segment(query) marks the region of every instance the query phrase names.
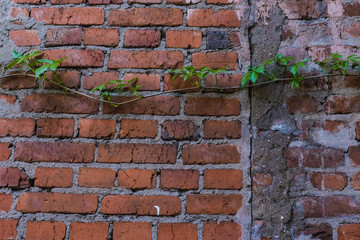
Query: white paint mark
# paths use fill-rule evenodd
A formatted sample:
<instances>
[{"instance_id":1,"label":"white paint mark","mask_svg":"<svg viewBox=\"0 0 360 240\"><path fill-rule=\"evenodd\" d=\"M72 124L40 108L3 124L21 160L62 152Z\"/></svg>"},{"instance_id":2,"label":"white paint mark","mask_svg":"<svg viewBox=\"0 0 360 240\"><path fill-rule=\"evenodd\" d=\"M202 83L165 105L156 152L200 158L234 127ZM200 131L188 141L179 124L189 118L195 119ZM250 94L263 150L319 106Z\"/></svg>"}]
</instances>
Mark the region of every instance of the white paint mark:
<instances>
[{"instance_id":1,"label":"white paint mark","mask_svg":"<svg viewBox=\"0 0 360 240\"><path fill-rule=\"evenodd\" d=\"M157 216L161 215L160 214L160 207L156 205L154 206L157 210Z\"/></svg>"}]
</instances>

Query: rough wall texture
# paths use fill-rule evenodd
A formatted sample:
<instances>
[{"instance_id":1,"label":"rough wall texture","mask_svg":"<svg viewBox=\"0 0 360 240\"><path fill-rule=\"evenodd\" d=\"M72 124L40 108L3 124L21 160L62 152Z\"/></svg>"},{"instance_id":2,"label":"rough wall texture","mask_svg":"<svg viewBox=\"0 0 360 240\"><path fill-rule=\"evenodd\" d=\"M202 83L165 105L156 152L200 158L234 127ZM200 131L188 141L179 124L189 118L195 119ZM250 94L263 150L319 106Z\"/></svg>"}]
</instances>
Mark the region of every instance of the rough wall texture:
<instances>
[{"instance_id":1,"label":"rough wall texture","mask_svg":"<svg viewBox=\"0 0 360 240\"><path fill-rule=\"evenodd\" d=\"M283 83L231 92L197 91L157 96L116 108L63 92L52 85L28 78L2 78L0 92L0 239L240 239L244 240L293 239L360 239L360 114L359 78L332 77L306 80L300 89L293 90ZM0 30L1 66L10 61L12 49L24 52L37 48L43 50L47 58L68 57L58 74L67 86L88 93L94 87L109 80L139 78L142 95L189 86L179 81L172 82L165 70L191 64L197 67L229 67L232 75L220 77L220 86L236 86L248 66L259 64L278 53L319 60L336 51L359 54L360 38L359 26L360 2L347 0L284 0L234 1L212 0L195 1L171 0L1 0L0 11L2 16ZM314 64L306 68L307 74L317 74L319 70ZM200 84L215 87L215 80L210 77ZM118 100L128 99L128 92Z\"/></svg>"}]
</instances>

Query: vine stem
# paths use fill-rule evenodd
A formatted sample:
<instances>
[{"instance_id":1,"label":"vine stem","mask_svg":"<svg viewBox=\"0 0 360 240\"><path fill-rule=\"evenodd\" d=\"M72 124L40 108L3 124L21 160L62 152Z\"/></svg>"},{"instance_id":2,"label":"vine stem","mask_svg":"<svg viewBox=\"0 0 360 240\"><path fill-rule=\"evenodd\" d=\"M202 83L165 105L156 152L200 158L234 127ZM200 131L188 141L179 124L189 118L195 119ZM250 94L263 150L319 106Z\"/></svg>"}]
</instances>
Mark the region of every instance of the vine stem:
<instances>
[{"instance_id":1,"label":"vine stem","mask_svg":"<svg viewBox=\"0 0 360 240\"><path fill-rule=\"evenodd\" d=\"M141 99L148 98L169 93L173 93L191 90L202 90L206 89L227 90L242 89L264 85L276 82L285 81L289 81L293 78L277 78L273 80L257 83L244 86L224 87L221 88L217 87L193 87L171 90L165 91L134 98L130 100L122 102L115 102L102 99L98 98L92 96L72 89L62 85L52 80L48 79L44 80L51 82L51 83L60 87L67 91L74 93L93 100L118 106L126 104L137 101ZM325 74L323 75L319 75L303 77L303 79L307 79L324 77L333 76L345 76L341 74ZM25 74L17 73L19 74L11 74L0 76L0 79L8 77L19 76L30 76L36 78L36 75L23 73ZM354 74L347 74L347 76L358 76L360 75Z\"/></svg>"}]
</instances>

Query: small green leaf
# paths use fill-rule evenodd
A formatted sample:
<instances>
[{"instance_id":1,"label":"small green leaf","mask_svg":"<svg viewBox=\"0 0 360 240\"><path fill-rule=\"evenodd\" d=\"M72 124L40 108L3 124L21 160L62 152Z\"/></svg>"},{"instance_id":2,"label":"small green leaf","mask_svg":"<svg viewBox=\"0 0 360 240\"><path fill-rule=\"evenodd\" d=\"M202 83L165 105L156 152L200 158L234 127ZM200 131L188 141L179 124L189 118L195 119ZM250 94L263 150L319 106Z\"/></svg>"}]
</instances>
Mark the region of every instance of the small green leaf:
<instances>
[{"instance_id":1,"label":"small green leaf","mask_svg":"<svg viewBox=\"0 0 360 240\"><path fill-rule=\"evenodd\" d=\"M250 70L249 72L248 72L242 77L241 81L241 85L244 87L248 81L252 73Z\"/></svg>"},{"instance_id":2,"label":"small green leaf","mask_svg":"<svg viewBox=\"0 0 360 240\"><path fill-rule=\"evenodd\" d=\"M293 65L295 66L291 67L290 72L295 76L296 76L298 72L298 68L297 65Z\"/></svg>"},{"instance_id":3,"label":"small green leaf","mask_svg":"<svg viewBox=\"0 0 360 240\"><path fill-rule=\"evenodd\" d=\"M251 82L255 83L258 78L258 73L254 71L253 73L252 71L250 78Z\"/></svg>"}]
</instances>

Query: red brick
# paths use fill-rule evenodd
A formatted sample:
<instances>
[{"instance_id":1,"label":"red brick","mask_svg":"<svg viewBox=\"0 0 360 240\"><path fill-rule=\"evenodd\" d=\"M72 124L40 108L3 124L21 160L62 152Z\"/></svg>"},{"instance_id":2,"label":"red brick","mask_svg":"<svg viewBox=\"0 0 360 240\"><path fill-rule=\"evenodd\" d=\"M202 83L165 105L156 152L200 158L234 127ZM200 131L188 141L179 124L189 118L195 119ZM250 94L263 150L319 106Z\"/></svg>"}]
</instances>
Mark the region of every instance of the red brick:
<instances>
[{"instance_id":1,"label":"red brick","mask_svg":"<svg viewBox=\"0 0 360 240\"><path fill-rule=\"evenodd\" d=\"M314 187L318 189L319 190L342 190L346 187L347 183L347 176L343 173L324 173L314 172L310 174L310 179Z\"/></svg>"},{"instance_id":2,"label":"red brick","mask_svg":"<svg viewBox=\"0 0 360 240\"><path fill-rule=\"evenodd\" d=\"M195 125L195 123L191 121L176 120L172 121L169 120L164 122L162 126L162 133L161 135L163 140L195 140L199 138L199 127Z\"/></svg>"},{"instance_id":3,"label":"red brick","mask_svg":"<svg viewBox=\"0 0 360 240\"><path fill-rule=\"evenodd\" d=\"M333 168L338 166L344 163L344 152L339 149L334 149L328 148L330 149L320 148L287 148L284 153L285 158L287 162L287 167L297 167L301 162L303 167L319 168L323 166L323 167L328 168Z\"/></svg>"},{"instance_id":4,"label":"red brick","mask_svg":"<svg viewBox=\"0 0 360 240\"><path fill-rule=\"evenodd\" d=\"M159 46L161 41L161 34L160 30L156 30L150 29L151 30L146 30L128 29L130 30L126 30L125 35L124 47L149 47L154 48Z\"/></svg>"},{"instance_id":5,"label":"red brick","mask_svg":"<svg viewBox=\"0 0 360 240\"><path fill-rule=\"evenodd\" d=\"M305 197L300 200L302 204L304 213L303 213L305 218L317 218L322 217L324 216L323 209L323 200L319 198L309 197Z\"/></svg>"},{"instance_id":6,"label":"red brick","mask_svg":"<svg viewBox=\"0 0 360 240\"><path fill-rule=\"evenodd\" d=\"M17 229L18 220L12 219L0 219L0 239L16 239L17 237L17 232L16 227Z\"/></svg>"},{"instance_id":7,"label":"red brick","mask_svg":"<svg viewBox=\"0 0 360 240\"><path fill-rule=\"evenodd\" d=\"M186 196L187 208L187 214L206 214L211 215L216 214L235 215L242 206L242 196L238 194L218 195L199 195L191 194Z\"/></svg>"},{"instance_id":8,"label":"red brick","mask_svg":"<svg viewBox=\"0 0 360 240\"><path fill-rule=\"evenodd\" d=\"M241 129L242 123L239 121L213 121L209 120L205 122L204 127L204 138L213 139L221 139L227 137L225 138L234 139L241 138Z\"/></svg>"},{"instance_id":9,"label":"red brick","mask_svg":"<svg viewBox=\"0 0 360 240\"><path fill-rule=\"evenodd\" d=\"M305 225L304 234L306 235L310 235L314 238L313 239L319 238L317 239L332 239L333 237L333 229L330 224L324 223L320 223L322 224L307 224Z\"/></svg>"},{"instance_id":10,"label":"red brick","mask_svg":"<svg viewBox=\"0 0 360 240\"><path fill-rule=\"evenodd\" d=\"M78 71L56 71L56 74L58 78L66 87L71 88L79 88L80 86L80 72ZM48 81L44 81L43 87L49 89L60 89L62 88ZM57 82L56 77L55 79L49 71L46 75L46 77L50 80Z\"/></svg>"},{"instance_id":11,"label":"red brick","mask_svg":"<svg viewBox=\"0 0 360 240\"><path fill-rule=\"evenodd\" d=\"M241 189L243 185L242 184L242 172L241 170L231 169L214 169L210 170L209 168L209 170L205 170L204 175L204 188L213 189Z\"/></svg>"},{"instance_id":12,"label":"red brick","mask_svg":"<svg viewBox=\"0 0 360 240\"><path fill-rule=\"evenodd\" d=\"M109 225L109 223L105 222L91 222L87 223L83 222L72 222L70 226L70 229L69 240L78 240L82 239L93 240L107 240L108 231Z\"/></svg>"},{"instance_id":13,"label":"red brick","mask_svg":"<svg viewBox=\"0 0 360 240\"><path fill-rule=\"evenodd\" d=\"M13 201L13 195L11 194L0 193L0 212L5 211L3 212L7 212L11 210L11 208Z\"/></svg>"},{"instance_id":14,"label":"red brick","mask_svg":"<svg viewBox=\"0 0 360 240\"><path fill-rule=\"evenodd\" d=\"M92 168L81 168L79 169L78 178L78 185L83 187L102 188L110 188L114 187L114 184L116 175L116 171L112 169Z\"/></svg>"},{"instance_id":15,"label":"red brick","mask_svg":"<svg viewBox=\"0 0 360 240\"><path fill-rule=\"evenodd\" d=\"M341 28L341 38L344 39L359 38L360 36L360 22L351 22L347 24L343 24Z\"/></svg>"},{"instance_id":16,"label":"red brick","mask_svg":"<svg viewBox=\"0 0 360 240\"><path fill-rule=\"evenodd\" d=\"M74 133L74 126L75 122L74 119L70 119L48 118L42 118L37 120L37 125L36 136L39 137L51 137L68 138L73 137Z\"/></svg>"},{"instance_id":17,"label":"red brick","mask_svg":"<svg viewBox=\"0 0 360 240\"><path fill-rule=\"evenodd\" d=\"M1 88L6 89L14 90L23 89L36 88L37 86L37 81L34 80L34 77L30 76L12 76L10 77L5 77L2 79ZM22 73L24 72L11 72L11 74L15 74Z\"/></svg>"},{"instance_id":18,"label":"red brick","mask_svg":"<svg viewBox=\"0 0 360 240\"><path fill-rule=\"evenodd\" d=\"M357 122L356 125L356 139L360 141L360 122Z\"/></svg>"},{"instance_id":19,"label":"red brick","mask_svg":"<svg viewBox=\"0 0 360 240\"><path fill-rule=\"evenodd\" d=\"M9 158L11 154L11 152L9 148L10 147L10 143L0 143L0 161L7 161Z\"/></svg>"},{"instance_id":20,"label":"red brick","mask_svg":"<svg viewBox=\"0 0 360 240\"><path fill-rule=\"evenodd\" d=\"M279 4L284 13L288 19L314 19L319 18L322 12L321 8L322 8L321 4L314 0L301 1L301 2L294 0L289 0L287 1L283 1Z\"/></svg>"},{"instance_id":21,"label":"red brick","mask_svg":"<svg viewBox=\"0 0 360 240\"><path fill-rule=\"evenodd\" d=\"M343 224L339 226L337 230L338 236L337 240L349 240L353 239L353 240L357 239L360 235L360 225L359 223L355 223L353 224Z\"/></svg>"},{"instance_id":22,"label":"red brick","mask_svg":"<svg viewBox=\"0 0 360 240\"><path fill-rule=\"evenodd\" d=\"M199 165L208 164L221 164L240 163L241 158L236 146L234 145L230 145L222 144L224 145L206 144L201 145L184 145L182 153L183 163L187 165L190 164L201 164Z\"/></svg>"},{"instance_id":23,"label":"red brick","mask_svg":"<svg viewBox=\"0 0 360 240\"><path fill-rule=\"evenodd\" d=\"M64 188L72 186L73 172L74 171L70 168L52 168L38 167L36 168L35 177L35 186L36 186L44 188L65 187Z\"/></svg>"},{"instance_id":24,"label":"red brick","mask_svg":"<svg viewBox=\"0 0 360 240\"><path fill-rule=\"evenodd\" d=\"M343 6L344 8L344 12L346 16L360 16L360 3L355 1L356 2L351 2L347 3Z\"/></svg>"},{"instance_id":25,"label":"red brick","mask_svg":"<svg viewBox=\"0 0 360 240\"><path fill-rule=\"evenodd\" d=\"M355 166L359 166L360 164L360 146L350 146L348 152L349 152L349 156L351 164L351 165Z\"/></svg>"},{"instance_id":26,"label":"red brick","mask_svg":"<svg viewBox=\"0 0 360 240\"><path fill-rule=\"evenodd\" d=\"M67 57L60 65L62 67L77 67L81 68L98 67L102 67L104 62L104 54L101 50L93 49L54 49L50 50L45 50L44 53L43 57L47 59L58 59L62 58Z\"/></svg>"},{"instance_id":27,"label":"red brick","mask_svg":"<svg viewBox=\"0 0 360 240\"><path fill-rule=\"evenodd\" d=\"M78 27L79 28L52 28L47 30L46 41L46 45L49 46L53 46L74 45L81 45L82 39L82 28Z\"/></svg>"},{"instance_id":28,"label":"red brick","mask_svg":"<svg viewBox=\"0 0 360 240\"><path fill-rule=\"evenodd\" d=\"M201 45L202 39L202 35L201 31L193 31L189 30L177 31L168 30L166 33L166 46L172 48L199 48Z\"/></svg>"},{"instance_id":29,"label":"red brick","mask_svg":"<svg viewBox=\"0 0 360 240\"><path fill-rule=\"evenodd\" d=\"M217 78L219 86L217 84L216 79L214 75L208 75L205 80L205 87L211 87L216 89L206 89L207 92L216 91L220 91L217 89L220 85L220 87L230 87L228 88L234 87L238 87L240 82L241 82L242 75L238 74L221 74L217 75ZM227 90L222 90L222 92L234 92L240 89L225 89Z\"/></svg>"},{"instance_id":30,"label":"red brick","mask_svg":"<svg viewBox=\"0 0 360 240\"><path fill-rule=\"evenodd\" d=\"M212 9L187 9L187 26L196 27L241 27L240 17L241 18L240 14L240 10L222 10L216 11Z\"/></svg>"},{"instance_id":31,"label":"red brick","mask_svg":"<svg viewBox=\"0 0 360 240\"><path fill-rule=\"evenodd\" d=\"M118 187L125 188L134 189L138 190L139 189L144 189L155 188L156 186L156 171L152 170L130 169L122 171L121 169L118 173Z\"/></svg>"},{"instance_id":32,"label":"red brick","mask_svg":"<svg viewBox=\"0 0 360 240\"><path fill-rule=\"evenodd\" d=\"M15 150L15 161L34 162L66 162L70 163L93 162L95 149L95 144L89 143L60 142L17 142Z\"/></svg>"},{"instance_id":33,"label":"red brick","mask_svg":"<svg viewBox=\"0 0 360 240\"><path fill-rule=\"evenodd\" d=\"M119 73L117 72L93 72L91 76L85 76L83 82L83 88L89 90L90 90L98 86L106 83L106 82L119 79ZM109 89L113 89L115 86L115 84L111 84L107 86Z\"/></svg>"},{"instance_id":34,"label":"red brick","mask_svg":"<svg viewBox=\"0 0 360 240\"><path fill-rule=\"evenodd\" d=\"M360 112L360 95L355 95L357 96L333 96L328 98L325 105L326 112L330 114L344 114L351 113Z\"/></svg>"},{"instance_id":35,"label":"red brick","mask_svg":"<svg viewBox=\"0 0 360 240\"><path fill-rule=\"evenodd\" d=\"M78 114L85 113L92 114L98 112L99 104L98 102L74 95L47 94L30 94L32 95L25 96L22 101L21 108L21 112L34 112L39 113L43 112L58 113L69 113Z\"/></svg>"},{"instance_id":36,"label":"red brick","mask_svg":"<svg viewBox=\"0 0 360 240\"><path fill-rule=\"evenodd\" d=\"M323 208L325 218L326 217L334 217L347 215L351 215L360 214L360 202L351 197L343 196L335 196L331 197L327 197L324 199L324 203Z\"/></svg>"},{"instance_id":37,"label":"red brick","mask_svg":"<svg viewBox=\"0 0 360 240\"><path fill-rule=\"evenodd\" d=\"M16 100L16 96L10 95L0 95L0 100L3 100L12 105L14 105Z\"/></svg>"},{"instance_id":38,"label":"red brick","mask_svg":"<svg viewBox=\"0 0 360 240\"><path fill-rule=\"evenodd\" d=\"M330 46L312 46L308 48L308 55L311 61L314 62L320 62L328 58L331 53L331 51Z\"/></svg>"},{"instance_id":39,"label":"red brick","mask_svg":"<svg viewBox=\"0 0 360 240\"><path fill-rule=\"evenodd\" d=\"M319 107L319 103L312 97L308 95L305 95L301 96L295 96L287 97L285 100L287 107L287 111L291 114L295 114L295 112L306 113L313 113L317 112Z\"/></svg>"},{"instance_id":40,"label":"red brick","mask_svg":"<svg viewBox=\"0 0 360 240\"><path fill-rule=\"evenodd\" d=\"M119 41L119 30L117 29L94 28L86 28L84 34L84 44L87 45L107 46L111 46L114 47L118 45Z\"/></svg>"},{"instance_id":41,"label":"red brick","mask_svg":"<svg viewBox=\"0 0 360 240\"><path fill-rule=\"evenodd\" d=\"M112 69L123 68L153 69L173 68L177 68L183 66L184 57L184 53L177 51L112 51L110 55L110 59L109 61L108 68Z\"/></svg>"},{"instance_id":42,"label":"red brick","mask_svg":"<svg viewBox=\"0 0 360 240\"><path fill-rule=\"evenodd\" d=\"M25 17L29 17L30 12L29 11L27 8L19 8L13 7L10 14L11 17L16 18L21 14Z\"/></svg>"},{"instance_id":43,"label":"red brick","mask_svg":"<svg viewBox=\"0 0 360 240\"><path fill-rule=\"evenodd\" d=\"M168 189L174 189L185 190L198 189L199 187L199 171L197 170L180 170L162 169L161 172L161 188Z\"/></svg>"},{"instance_id":44,"label":"red brick","mask_svg":"<svg viewBox=\"0 0 360 240\"><path fill-rule=\"evenodd\" d=\"M29 177L20 170L21 169L15 168L0 167L0 187L7 187L17 189L24 189L30 187Z\"/></svg>"},{"instance_id":45,"label":"red brick","mask_svg":"<svg viewBox=\"0 0 360 240\"><path fill-rule=\"evenodd\" d=\"M164 77L164 91L174 90L179 89L179 90L178 92L186 93L184 92L196 92L200 91L200 89L196 87L197 88L193 88L195 87L194 83L198 83L196 84L200 85L201 79L198 77L192 77L189 79L184 81L184 80L182 77L178 76L173 79L173 75L169 74L165 74ZM192 89L179 91L180 89L186 89L188 88L192 88Z\"/></svg>"},{"instance_id":46,"label":"red brick","mask_svg":"<svg viewBox=\"0 0 360 240\"><path fill-rule=\"evenodd\" d=\"M122 119L121 122L120 137L123 138L155 138L157 134L158 131L157 126L157 121L155 120L144 120L126 119Z\"/></svg>"},{"instance_id":47,"label":"red brick","mask_svg":"<svg viewBox=\"0 0 360 240\"><path fill-rule=\"evenodd\" d=\"M197 227L195 224L187 223L159 223L158 226L158 240L166 240L170 239L175 240L185 240L183 239L190 240L197 240Z\"/></svg>"},{"instance_id":48,"label":"red brick","mask_svg":"<svg viewBox=\"0 0 360 240\"><path fill-rule=\"evenodd\" d=\"M46 2L46 0L11 0L15 3L24 4L42 4Z\"/></svg>"},{"instance_id":49,"label":"red brick","mask_svg":"<svg viewBox=\"0 0 360 240\"><path fill-rule=\"evenodd\" d=\"M98 151L98 162L113 163L139 163L172 164L176 162L176 154L177 150L176 145L172 145L144 144L100 144Z\"/></svg>"},{"instance_id":50,"label":"red brick","mask_svg":"<svg viewBox=\"0 0 360 240\"><path fill-rule=\"evenodd\" d=\"M346 124L342 121L338 121L326 120L323 124L323 129L332 133L339 132L340 128L341 128Z\"/></svg>"},{"instance_id":51,"label":"red brick","mask_svg":"<svg viewBox=\"0 0 360 240\"><path fill-rule=\"evenodd\" d=\"M236 52L211 52L209 53L194 53L192 57L192 63L194 67L199 68L205 67L212 68L220 68L227 67L227 69L233 70L238 69L238 56Z\"/></svg>"},{"instance_id":52,"label":"red brick","mask_svg":"<svg viewBox=\"0 0 360 240\"><path fill-rule=\"evenodd\" d=\"M147 115L158 115L162 116L167 115L178 115L180 112L180 103L178 98L169 96L156 96L151 98L151 102L146 99L143 99L115 107L109 104L104 104L103 109L103 114L124 114ZM113 97L113 101L117 102L121 102L128 101L135 98L131 97Z\"/></svg>"},{"instance_id":53,"label":"red brick","mask_svg":"<svg viewBox=\"0 0 360 240\"><path fill-rule=\"evenodd\" d=\"M273 177L271 173L255 173L253 177L253 186L256 187L266 187L271 185L273 181Z\"/></svg>"},{"instance_id":54,"label":"red brick","mask_svg":"<svg viewBox=\"0 0 360 240\"><path fill-rule=\"evenodd\" d=\"M119 4L123 2L120 0L88 0L88 4L91 5L109 4L110 4L110 2L115 4Z\"/></svg>"},{"instance_id":55,"label":"red brick","mask_svg":"<svg viewBox=\"0 0 360 240\"><path fill-rule=\"evenodd\" d=\"M169 4L185 5L195 4L200 2L200 0L166 0L166 3Z\"/></svg>"},{"instance_id":56,"label":"red brick","mask_svg":"<svg viewBox=\"0 0 360 240\"><path fill-rule=\"evenodd\" d=\"M133 8L131 9L121 10L119 9L111 10L109 16L109 25L112 26L177 26L182 25L183 21L183 14L181 9L171 8Z\"/></svg>"},{"instance_id":57,"label":"red brick","mask_svg":"<svg viewBox=\"0 0 360 240\"><path fill-rule=\"evenodd\" d=\"M85 0L51 0L51 4L55 5L70 4L80 4L85 2Z\"/></svg>"},{"instance_id":58,"label":"red brick","mask_svg":"<svg viewBox=\"0 0 360 240\"><path fill-rule=\"evenodd\" d=\"M162 0L129 0L128 3L133 4L137 3L140 4L158 4L162 2Z\"/></svg>"},{"instance_id":59,"label":"red brick","mask_svg":"<svg viewBox=\"0 0 360 240\"><path fill-rule=\"evenodd\" d=\"M66 227L65 223L59 222L53 222L39 221L35 222L30 220L27 224L26 236L26 240L47 240L52 239L57 240L64 239L65 237L66 231Z\"/></svg>"},{"instance_id":60,"label":"red brick","mask_svg":"<svg viewBox=\"0 0 360 240\"><path fill-rule=\"evenodd\" d=\"M213 4L224 5L222 4L226 5L233 4L237 4L240 2L237 0L206 0L206 4Z\"/></svg>"},{"instance_id":61,"label":"red brick","mask_svg":"<svg viewBox=\"0 0 360 240\"><path fill-rule=\"evenodd\" d=\"M205 222L203 226L203 240L214 240L221 239L234 240L241 239L241 234L242 234L240 225L234 222Z\"/></svg>"},{"instance_id":62,"label":"red brick","mask_svg":"<svg viewBox=\"0 0 360 240\"><path fill-rule=\"evenodd\" d=\"M152 238L152 224L149 222L115 222L113 228L113 240L139 240L137 239L146 240L151 240Z\"/></svg>"},{"instance_id":63,"label":"red brick","mask_svg":"<svg viewBox=\"0 0 360 240\"><path fill-rule=\"evenodd\" d=\"M352 187L356 190L360 190L360 172L356 173L358 174L353 175L351 179L351 183Z\"/></svg>"},{"instance_id":64,"label":"red brick","mask_svg":"<svg viewBox=\"0 0 360 240\"><path fill-rule=\"evenodd\" d=\"M159 206L160 210L159 215L162 216L171 216L180 214L181 210L181 202L178 197L170 196L155 196L149 195L145 196L135 195L112 195L110 196L105 196L101 204L101 208L100 212L103 214L109 214L132 215L157 215L157 209L153 206Z\"/></svg>"},{"instance_id":65,"label":"red brick","mask_svg":"<svg viewBox=\"0 0 360 240\"><path fill-rule=\"evenodd\" d=\"M10 33L10 37L14 42L16 46L37 46L41 44L41 40L39 38L37 34L37 30L11 30Z\"/></svg>"},{"instance_id":66,"label":"red brick","mask_svg":"<svg viewBox=\"0 0 360 240\"><path fill-rule=\"evenodd\" d=\"M23 118L25 119L0 119L0 127L1 125L0 132L0 137L4 137L9 136L15 137L19 136L26 137L31 137L33 134L35 127L35 120L33 119L27 119Z\"/></svg>"},{"instance_id":67,"label":"red brick","mask_svg":"<svg viewBox=\"0 0 360 240\"><path fill-rule=\"evenodd\" d=\"M79 119L79 137L100 139L101 138L106 139L110 139L114 138L116 131L116 120L91 119Z\"/></svg>"},{"instance_id":68,"label":"red brick","mask_svg":"<svg viewBox=\"0 0 360 240\"><path fill-rule=\"evenodd\" d=\"M134 82L134 87L135 85L139 85L142 86L138 89L141 91L153 91L160 90L160 84L161 78L159 74L151 74L131 73L126 73L124 77L124 81L127 82L135 78L139 78Z\"/></svg>"},{"instance_id":69,"label":"red brick","mask_svg":"<svg viewBox=\"0 0 360 240\"><path fill-rule=\"evenodd\" d=\"M69 213L88 214L96 212L98 199L98 195L90 194L76 194L54 193L48 193L33 192L29 193L22 193L19 198L17 204L17 211L25 213L35 213L39 212L52 213Z\"/></svg>"},{"instance_id":70,"label":"red brick","mask_svg":"<svg viewBox=\"0 0 360 240\"><path fill-rule=\"evenodd\" d=\"M239 100L236 98L225 99L223 98L196 97L189 97L186 103L185 108L186 115L212 116L236 116L240 114L241 105Z\"/></svg>"},{"instance_id":71,"label":"red brick","mask_svg":"<svg viewBox=\"0 0 360 240\"><path fill-rule=\"evenodd\" d=\"M39 22L44 22L49 25L102 25L104 22L104 11L102 8L90 7L83 7L75 8L77 7L57 8L45 7L43 8L32 8L31 13L31 17L34 18Z\"/></svg>"}]
</instances>

